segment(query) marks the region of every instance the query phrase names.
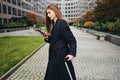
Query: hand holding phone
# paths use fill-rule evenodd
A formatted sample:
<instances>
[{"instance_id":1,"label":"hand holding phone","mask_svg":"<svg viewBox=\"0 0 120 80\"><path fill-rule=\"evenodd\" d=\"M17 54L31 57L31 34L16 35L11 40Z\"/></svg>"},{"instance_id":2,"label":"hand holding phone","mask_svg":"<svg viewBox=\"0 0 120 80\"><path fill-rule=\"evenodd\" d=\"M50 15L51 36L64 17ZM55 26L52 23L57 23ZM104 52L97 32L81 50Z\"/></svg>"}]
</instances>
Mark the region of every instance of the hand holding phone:
<instances>
[{"instance_id":1,"label":"hand holding phone","mask_svg":"<svg viewBox=\"0 0 120 80\"><path fill-rule=\"evenodd\" d=\"M43 35L45 37L49 36L44 32L40 31L42 30L36 30L42 34L40 35Z\"/></svg>"}]
</instances>

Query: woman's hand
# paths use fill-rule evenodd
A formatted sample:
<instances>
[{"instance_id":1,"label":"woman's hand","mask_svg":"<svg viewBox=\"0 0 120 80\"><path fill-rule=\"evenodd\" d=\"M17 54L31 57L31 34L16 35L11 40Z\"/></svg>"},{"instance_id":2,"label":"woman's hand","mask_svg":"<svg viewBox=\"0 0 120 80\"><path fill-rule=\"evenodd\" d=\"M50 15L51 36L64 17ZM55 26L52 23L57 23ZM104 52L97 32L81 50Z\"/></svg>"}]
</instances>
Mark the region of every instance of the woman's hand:
<instances>
[{"instance_id":1,"label":"woman's hand","mask_svg":"<svg viewBox=\"0 0 120 80\"><path fill-rule=\"evenodd\" d=\"M69 61L73 60L74 56L72 55L68 55L64 58L68 58L67 61Z\"/></svg>"},{"instance_id":2,"label":"woman's hand","mask_svg":"<svg viewBox=\"0 0 120 80\"><path fill-rule=\"evenodd\" d=\"M43 33L42 36L46 39L48 39L49 34L45 33Z\"/></svg>"}]
</instances>

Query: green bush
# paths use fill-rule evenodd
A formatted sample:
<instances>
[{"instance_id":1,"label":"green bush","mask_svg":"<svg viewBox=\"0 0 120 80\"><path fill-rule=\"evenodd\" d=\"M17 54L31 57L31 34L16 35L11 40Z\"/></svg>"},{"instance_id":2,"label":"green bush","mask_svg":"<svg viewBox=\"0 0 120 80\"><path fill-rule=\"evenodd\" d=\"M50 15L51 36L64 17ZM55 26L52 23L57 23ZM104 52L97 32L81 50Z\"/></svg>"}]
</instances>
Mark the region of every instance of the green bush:
<instances>
[{"instance_id":1,"label":"green bush","mask_svg":"<svg viewBox=\"0 0 120 80\"><path fill-rule=\"evenodd\" d=\"M4 27L9 27L7 28L15 27L13 28L18 27L26 27L27 25L28 24L17 22L13 22L9 23L3 24Z\"/></svg>"},{"instance_id":2,"label":"green bush","mask_svg":"<svg viewBox=\"0 0 120 80\"><path fill-rule=\"evenodd\" d=\"M101 23L101 31L105 31L105 32L109 31L108 27L105 25L107 24Z\"/></svg>"},{"instance_id":3,"label":"green bush","mask_svg":"<svg viewBox=\"0 0 120 80\"><path fill-rule=\"evenodd\" d=\"M114 23L115 27L115 31L120 34L120 19L116 19L118 20Z\"/></svg>"},{"instance_id":4,"label":"green bush","mask_svg":"<svg viewBox=\"0 0 120 80\"><path fill-rule=\"evenodd\" d=\"M38 22L35 24L35 28L39 28L45 26L43 23Z\"/></svg>"},{"instance_id":5,"label":"green bush","mask_svg":"<svg viewBox=\"0 0 120 80\"><path fill-rule=\"evenodd\" d=\"M115 26L113 22L107 22L106 25L108 27L109 31L115 31Z\"/></svg>"},{"instance_id":6,"label":"green bush","mask_svg":"<svg viewBox=\"0 0 120 80\"><path fill-rule=\"evenodd\" d=\"M101 31L101 25L97 22L95 23L94 24L94 29L98 31Z\"/></svg>"},{"instance_id":7,"label":"green bush","mask_svg":"<svg viewBox=\"0 0 120 80\"><path fill-rule=\"evenodd\" d=\"M86 19L82 18L78 21L80 22L76 25L79 27L85 27L83 26L85 21L85 20Z\"/></svg>"}]
</instances>

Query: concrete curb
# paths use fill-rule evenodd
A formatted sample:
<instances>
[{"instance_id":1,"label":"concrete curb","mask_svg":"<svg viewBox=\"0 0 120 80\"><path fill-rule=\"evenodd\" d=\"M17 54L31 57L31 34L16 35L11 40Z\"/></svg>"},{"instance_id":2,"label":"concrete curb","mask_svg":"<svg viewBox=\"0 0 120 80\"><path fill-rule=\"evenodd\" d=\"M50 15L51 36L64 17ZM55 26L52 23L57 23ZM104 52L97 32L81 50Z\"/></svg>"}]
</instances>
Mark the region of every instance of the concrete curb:
<instances>
[{"instance_id":1,"label":"concrete curb","mask_svg":"<svg viewBox=\"0 0 120 80\"><path fill-rule=\"evenodd\" d=\"M42 47L45 45L45 42L41 45L27 56L17 64L7 72L3 75L0 77L0 80L5 80L6 79L15 71L23 64L33 55Z\"/></svg>"},{"instance_id":2,"label":"concrete curb","mask_svg":"<svg viewBox=\"0 0 120 80\"><path fill-rule=\"evenodd\" d=\"M120 46L120 36L113 35L108 33L97 31L91 29L79 28L77 28L83 31L84 32L90 33L91 34L95 36L97 35L95 34L99 34L97 33L105 35L105 40L110 42L118 46Z\"/></svg>"}]
</instances>

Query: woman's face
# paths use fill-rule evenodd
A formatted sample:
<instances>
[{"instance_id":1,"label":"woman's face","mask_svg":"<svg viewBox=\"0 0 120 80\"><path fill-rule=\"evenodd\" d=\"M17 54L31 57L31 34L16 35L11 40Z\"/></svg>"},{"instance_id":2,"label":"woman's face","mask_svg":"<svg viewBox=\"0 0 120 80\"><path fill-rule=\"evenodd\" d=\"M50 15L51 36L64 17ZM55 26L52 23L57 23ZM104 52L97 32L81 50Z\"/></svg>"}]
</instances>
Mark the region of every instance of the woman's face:
<instances>
[{"instance_id":1,"label":"woman's face","mask_svg":"<svg viewBox=\"0 0 120 80\"><path fill-rule=\"evenodd\" d=\"M55 12L53 10L49 9L47 9L47 16L52 20L54 20L56 17Z\"/></svg>"}]
</instances>

